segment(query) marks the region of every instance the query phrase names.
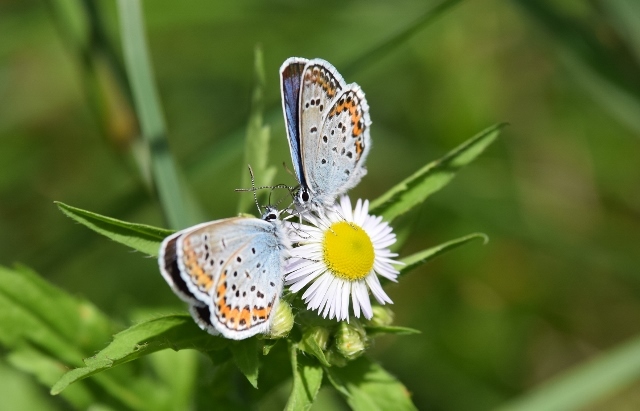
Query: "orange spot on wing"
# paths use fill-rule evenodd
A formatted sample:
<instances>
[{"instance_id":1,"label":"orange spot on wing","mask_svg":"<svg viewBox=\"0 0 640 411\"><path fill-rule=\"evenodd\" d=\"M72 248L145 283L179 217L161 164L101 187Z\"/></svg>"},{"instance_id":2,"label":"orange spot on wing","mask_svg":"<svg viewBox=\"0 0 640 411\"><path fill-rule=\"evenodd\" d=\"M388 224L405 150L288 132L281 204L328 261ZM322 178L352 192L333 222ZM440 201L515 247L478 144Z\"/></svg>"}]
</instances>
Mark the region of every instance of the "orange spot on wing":
<instances>
[{"instance_id":1,"label":"orange spot on wing","mask_svg":"<svg viewBox=\"0 0 640 411\"><path fill-rule=\"evenodd\" d=\"M234 309L230 310L229 314L227 317L227 323L228 328L237 329L238 327L240 316L240 311L236 308L232 308Z\"/></svg>"},{"instance_id":2,"label":"orange spot on wing","mask_svg":"<svg viewBox=\"0 0 640 411\"><path fill-rule=\"evenodd\" d=\"M363 145L362 141L356 141L356 158L359 159L364 149L364 145Z\"/></svg>"},{"instance_id":3,"label":"orange spot on wing","mask_svg":"<svg viewBox=\"0 0 640 411\"><path fill-rule=\"evenodd\" d=\"M245 307L240 314L238 322L238 326L240 327L249 328L251 325L251 313L248 307Z\"/></svg>"},{"instance_id":4,"label":"orange spot on wing","mask_svg":"<svg viewBox=\"0 0 640 411\"><path fill-rule=\"evenodd\" d=\"M183 245L184 255L183 260L189 274L193 280L200 288L207 292L208 292L212 285L213 281L212 277L204 271L198 260L198 256L192 247L188 238L186 238Z\"/></svg>"},{"instance_id":5,"label":"orange spot on wing","mask_svg":"<svg viewBox=\"0 0 640 411\"><path fill-rule=\"evenodd\" d=\"M268 317L271 310L271 307L259 307L261 308L254 307L252 311L251 312L252 316L256 316L255 322L264 322Z\"/></svg>"},{"instance_id":6,"label":"orange spot on wing","mask_svg":"<svg viewBox=\"0 0 640 411\"><path fill-rule=\"evenodd\" d=\"M330 73L322 67L318 66L314 66L306 70L305 81L315 83L322 88L325 94L330 98L334 97L339 88L336 80L334 80L334 84L331 83L332 77Z\"/></svg>"}]
</instances>

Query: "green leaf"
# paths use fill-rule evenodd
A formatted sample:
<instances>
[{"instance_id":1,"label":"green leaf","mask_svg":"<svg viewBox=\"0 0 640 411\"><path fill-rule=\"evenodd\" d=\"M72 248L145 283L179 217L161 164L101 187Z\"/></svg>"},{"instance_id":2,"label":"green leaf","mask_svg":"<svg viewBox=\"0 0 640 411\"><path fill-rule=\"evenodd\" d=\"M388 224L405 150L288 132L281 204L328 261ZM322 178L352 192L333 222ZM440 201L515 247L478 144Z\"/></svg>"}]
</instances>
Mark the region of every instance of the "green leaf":
<instances>
[{"instance_id":1,"label":"green leaf","mask_svg":"<svg viewBox=\"0 0 640 411\"><path fill-rule=\"evenodd\" d=\"M200 330L189 315L166 315L137 324L115 335L113 340L109 345L94 356L84 360L85 366L67 372L51 389L51 393L55 395L59 393L72 383L105 370L150 354L154 352L170 348L176 351L183 349L195 349L205 352L211 350L217 345L226 341L210 335Z\"/></svg>"},{"instance_id":2,"label":"green leaf","mask_svg":"<svg viewBox=\"0 0 640 411\"><path fill-rule=\"evenodd\" d=\"M262 350L263 357L269 354L274 347L280 340L279 339L276 339L272 340L264 340Z\"/></svg>"},{"instance_id":3,"label":"green leaf","mask_svg":"<svg viewBox=\"0 0 640 411\"><path fill-rule=\"evenodd\" d=\"M83 357L98 350L112 334L114 327L106 317L90 304L69 295L45 281L33 272L23 267L12 270L0 266L0 343L11 351L10 357L13 364L49 385L60 377L68 366L81 366ZM111 376L105 376L96 379L96 383L101 386L101 392L105 392L120 401L120 405L135 409L144 409L145 400L129 382L118 381ZM86 401L86 394L77 389L64 395L73 403ZM43 356L37 357L31 351L27 352L30 347L37 347ZM52 374L57 370L58 375Z\"/></svg>"},{"instance_id":4,"label":"green leaf","mask_svg":"<svg viewBox=\"0 0 640 411\"><path fill-rule=\"evenodd\" d=\"M0 343L10 349L19 347L26 341L38 347L67 364L79 365L84 352L91 352L101 344L100 340L109 336L113 331L113 325L93 305L69 295L44 280L35 273L21 266L13 270L0 266L0 331Z\"/></svg>"},{"instance_id":5,"label":"green leaf","mask_svg":"<svg viewBox=\"0 0 640 411\"><path fill-rule=\"evenodd\" d=\"M67 216L93 230L117 242L152 256L157 256L162 240L167 236L173 233L173 231L146 225L126 222L94 213L64 204L59 202L55 202L59 209Z\"/></svg>"},{"instance_id":6,"label":"green leaf","mask_svg":"<svg viewBox=\"0 0 640 411\"><path fill-rule=\"evenodd\" d=\"M237 366L254 388L258 389L258 378L259 366L258 351L257 338L249 338L244 340L231 342L230 348Z\"/></svg>"},{"instance_id":7,"label":"green leaf","mask_svg":"<svg viewBox=\"0 0 640 411\"><path fill-rule=\"evenodd\" d=\"M268 167L268 149L270 145L270 129L269 125L265 125L264 118L264 98L265 76L262 48L256 47L254 52L255 76L255 85L252 102L252 107L247 130L245 145L245 153L244 162L252 168L255 179L255 185L258 187L271 185L276 172L276 168L272 166ZM245 193L239 195L238 213L245 212L252 208L253 202L253 197ZM250 175L247 170L243 170L241 180L241 188L247 188L251 186L251 182Z\"/></svg>"},{"instance_id":8,"label":"green leaf","mask_svg":"<svg viewBox=\"0 0 640 411\"><path fill-rule=\"evenodd\" d=\"M431 260L436 257L474 240L479 239L483 240L484 245L488 242L488 236L482 233L474 233L444 243L439 245L416 253L402 259L400 261L406 265L399 267L400 275L405 274L415 268Z\"/></svg>"},{"instance_id":9,"label":"green leaf","mask_svg":"<svg viewBox=\"0 0 640 411\"><path fill-rule=\"evenodd\" d=\"M51 386L61 377L64 372L66 365L43 353L32 348L25 344L9 353L7 360L13 367L34 376L38 381L45 386ZM87 409L95 400L92 394L87 388L80 383L66 391L61 395L77 409Z\"/></svg>"},{"instance_id":10,"label":"green leaf","mask_svg":"<svg viewBox=\"0 0 640 411\"><path fill-rule=\"evenodd\" d=\"M346 79L352 73L373 66L375 62L392 52L407 41L422 29L444 14L462 1L460 0L445 0L428 10L416 20L405 27L397 33L358 56L347 67L344 71Z\"/></svg>"},{"instance_id":11,"label":"green leaf","mask_svg":"<svg viewBox=\"0 0 640 411\"><path fill-rule=\"evenodd\" d=\"M161 380L164 389L162 393L164 398L163 404L167 410L185 410L190 409L193 401L194 393L197 387L198 367L198 353L193 350L183 350L176 352L168 350L164 350L147 357L152 366L155 374ZM74 385L68 389L75 387Z\"/></svg>"},{"instance_id":12,"label":"green leaf","mask_svg":"<svg viewBox=\"0 0 640 411\"><path fill-rule=\"evenodd\" d=\"M419 330L407 327L395 326L365 326L368 335L385 334L404 335L408 335L419 334L422 332Z\"/></svg>"},{"instance_id":13,"label":"green leaf","mask_svg":"<svg viewBox=\"0 0 640 411\"><path fill-rule=\"evenodd\" d=\"M520 397L500 407L498 411L530 411L539 410L552 411L579 410L606 398L613 393L619 392L637 382L640 378L640 335L630 341L607 351L592 360L584 362L543 383L543 384Z\"/></svg>"},{"instance_id":14,"label":"green leaf","mask_svg":"<svg viewBox=\"0 0 640 411\"><path fill-rule=\"evenodd\" d=\"M31 377L0 360L0 398L2 398L2 410L26 410L49 411L58 411L63 408L58 406L50 398L36 383ZM88 405L84 407L77 407L74 409L89 409ZM71 405L77 405L72 402Z\"/></svg>"},{"instance_id":15,"label":"green leaf","mask_svg":"<svg viewBox=\"0 0 640 411\"><path fill-rule=\"evenodd\" d=\"M290 411L305 411L311 408L321 386L323 375L323 370L321 366L311 359L303 356L298 356L298 351L295 344L291 344L289 349L291 362L293 373L293 382L292 391L288 400L285 410Z\"/></svg>"},{"instance_id":16,"label":"green leaf","mask_svg":"<svg viewBox=\"0 0 640 411\"><path fill-rule=\"evenodd\" d=\"M346 401L353 410L371 411L396 410L417 410L411 400L407 388L379 365L364 357L362 357L350 362L344 367L332 367L326 369L329 380L336 389L345 396Z\"/></svg>"},{"instance_id":17,"label":"green leaf","mask_svg":"<svg viewBox=\"0 0 640 411\"><path fill-rule=\"evenodd\" d=\"M391 221L421 203L428 197L448 184L458 171L479 156L496 138L505 124L503 123L486 129L453 150L440 159L428 164L409 177L398 184L377 199L371 202L370 213L382 216L387 221Z\"/></svg>"},{"instance_id":18,"label":"green leaf","mask_svg":"<svg viewBox=\"0 0 640 411\"><path fill-rule=\"evenodd\" d=\"M328 361L322 349L318 344L317 340L313 336L312 334L305 334L300 342L298 347L303 351L314 356L323 366L330 367L331 365Z\"/></svg>"},{"instance_id":19,"label":"green leaf","mask_svg":"<svg viewBox=\"0 0 640 411\"><path fill-rule=\"evenodd\" d=\"M148 144L151 157L151 168L161 204L171 227L176 228L186 228L204 219L187 189L184 182L179 178L174 161L169 150L166 127L162 112L159 96L155 84L155 80L149 56L140 0L120 0L117 2L120 21L122 45L126 70L130 82L135 106L144 138Z\"/></svg>"}]
</instances>

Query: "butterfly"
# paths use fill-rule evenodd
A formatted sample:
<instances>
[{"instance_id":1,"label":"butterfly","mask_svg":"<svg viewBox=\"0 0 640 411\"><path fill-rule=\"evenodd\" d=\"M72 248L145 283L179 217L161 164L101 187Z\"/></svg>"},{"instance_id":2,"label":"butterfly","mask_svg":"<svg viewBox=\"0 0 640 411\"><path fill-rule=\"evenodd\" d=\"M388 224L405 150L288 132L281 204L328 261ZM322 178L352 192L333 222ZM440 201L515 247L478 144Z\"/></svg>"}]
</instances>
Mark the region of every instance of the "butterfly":
<instances>
[{"instance_id":1,"label":"butterfly","mask_svg":"<svg viewBox=\"0 0 640 411\"><path fill-rule=\"evenodd\" d=\"M231 339L238 340L269 331L271 319L276 311L283 286L284 263L291 246L276 209L267 206L262 218L248 217L236 217L218 220L197 225L175 233L165 238L161 245L158 260L161 273L176 295L190 305L190 313L198 325L209 333Z\"/></svg>"},{"instance_id":2,"label":"butterfly","mask_svg":"<svg viewBox=\"0 0 640 411\"><path fill-rule=\"evenodd\" d=\"M337 197L356 185L366 173L364 166L371 144L369 129L371 123L368 104L360 87L356 83L348 84L331 64L324 60L292 57L286 60L280 67L282 103L289 145L295 173L300 186L294 197L294 204L299 211L313 211L321 213L334 204Z\"/></svg>"}]
</instances>

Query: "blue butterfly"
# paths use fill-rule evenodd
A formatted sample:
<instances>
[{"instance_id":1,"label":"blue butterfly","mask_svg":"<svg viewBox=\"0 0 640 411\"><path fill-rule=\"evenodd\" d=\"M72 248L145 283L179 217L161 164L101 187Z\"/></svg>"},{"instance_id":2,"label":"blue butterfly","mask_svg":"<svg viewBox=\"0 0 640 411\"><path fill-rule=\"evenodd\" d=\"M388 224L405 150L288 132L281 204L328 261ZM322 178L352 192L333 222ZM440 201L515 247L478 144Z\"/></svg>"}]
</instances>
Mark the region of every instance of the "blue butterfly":
<instances>
[{"instance_id":1,"label":"blue butterfly","mask_svg":"<svg viewBox=\"0 0 640 411\"><path fill-rule=\"evenodd\" d=\"M364 164L371 145L369 108L361 88L356 83L348 84L331 64L321 59L308 59L292 57L286 60L280 68L282 101L288 139L295 173L300 186L294 197L294 202L299 212L312 211L320 213L334 204L337 197L355 186L366 173Z\"/></svg>"},{"instance_id":2,"label":"blue butterfly","mask_svg":"<svg viewBox=\"0 0 640 411\"><path fill-rule=\"evenodd\" d=\"M176 295L189 304L191 315L199 326L213 335L221 335L226 338L238 340L269 331L283 287L283 268L291 246L290 241L279 217L279 212L272 207L267 207L261 218L243 217L228 218L200 224L175 233L165 239L160 248L158 261L161 273Z\"/></svg>"}]
</instances>

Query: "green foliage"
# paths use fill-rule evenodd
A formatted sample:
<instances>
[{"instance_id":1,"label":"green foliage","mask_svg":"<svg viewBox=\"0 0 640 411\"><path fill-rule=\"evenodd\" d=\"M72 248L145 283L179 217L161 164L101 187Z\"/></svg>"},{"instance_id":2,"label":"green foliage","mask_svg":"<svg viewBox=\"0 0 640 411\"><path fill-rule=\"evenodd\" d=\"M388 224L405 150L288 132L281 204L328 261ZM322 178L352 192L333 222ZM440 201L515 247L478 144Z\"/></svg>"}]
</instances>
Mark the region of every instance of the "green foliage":
<instances>
[{"instance_id":1,"label":"green foliage","mask_svg":"<svg viewBox=\"0 0 640 411\"><path fill-rule=\"evenodd\" d=\"M104 216L74 207L59 202L55 202L59 209L67 216L93 230L117 242L154 257L158 255L159 248L162 241L165 237L173 233L173 231L141 224L131 223Z\"/></svg>"},{"instance_id":2,"label":"green foliage","mask_svg":"<svg viewBox=\"0 0 640 411\"><path fill-rule=\"evenodd\" d=\"M289 348L290 358L293 375L293 383L292 390L285 408L288 411L296 411L309 410L313 404L316 397L321 386L323 378L323 368L316 362L300 354L295 344L290 344Z\"/></svg>"},{"instance_id":3,"label":"green foliage","mask_svg":"<svg viewBox=\"0 0 640 411\"><path fill-rule=\"evenodd\" d=\"M406 387L379 365L365 357L361 357L344 367L334 367L327 369L327 374L331 383L345 398L352 409L357 411L386 410L415 410Z\"/></svg>"},{"instance_id":4,"label":"green foliage","mask_svg":"<svg viewBox=\"0 0 640 411\"><path fill-rule=\"evenodd\" d=\"M488 242L488 238L485 234L479 233L476 233L458 238L428 249L415 253L400 260L404 265L399 268L400 274L404 274L434 258L444 253L452 250L474 240L481 239L485 244Z\"/></svg>"},{"instance_id":5,"label":"green foliage","mask_svg":"<svg viewBox=\"0 0 640 411\"><path fill-rule=\"evenodd\" d=\"M202 214L186 188L185 184L179 177L167 141L167 132L148 52L140 0L119 0L118 6L121 28L123 50L125 65L131 86L133 98L144 138L147 143L151 159L151 167L154 183L169 224L173 228L185 228L202 220Z\"/></svg>"},{"instance_id":6,"label":"green foliage","mask_svg":"<svg viewBox=\"0 0 640 411\"><path fill-rule=\"evenodd\" d=\"M230 347L235 362L239 369L251 384L254 388L258 388L258 376L259 368L258 351L257 338L249 338L249 339L238 341L231 344Z\"/></svg>"},{"instance_id":7,"label":"green foliage","mask_svg":"<svg viewBox=\"0 0 640 411\"><path fill-rule=\"evenodd\" d=\"M384 334L405 335L420 334L421 332L420 330L412 329L414 328L395 326L365 326L368 335Z\"/></svg>"},{"instance_id":8,"label":"green foliage","mask_svg":"<svg viewBox=\"0 0 640 411\"><path fill-rule=\"evenodd\" d=\"M137 324L115 335L111 344L94 356L85 360L85 366L70 371L57 381L51 391L54 395L60 393L73 383L106 370L158 351L170 348L174 350L189 348L198 350L206 354L216 362L224 349L228 347L238 368L254 388L258 388L259 361L258 352L268 355L272 346L268 344L261 350L256 337L240 341L228 341L208 335L198 328L188 315L172 315L152 319ZM413 409L412 405L404 387L378 365L362 359L349 362L333 345L327 352L327 336L312 331L323 331L322 326L303 331L300 339L292 336L289 343L293 374L293 389L287 405L288 410L309 409L320 387L324 366L333 385L346 396L348 403L355 409L364 409L375 404L381 410L397 401L400 409ZM400 193L384 196L384 210L401 210L406 211L422 202L428 193L434 192L450 181L456 171L476 157L497 135L498 127L493 127L416 174L409 181L420 180L418 185L408 183L396 187L389 192ZM153 256L157 255L160 242L170 231L148 226L124 222L59 203L58 207L70 218L115 241ZM409 271L437 256L476 239L487 240L484 234L472 234L417 253L404 259L403 272ZM399 335L420 333L412 328L384 325L368 325L363 328L355 320L352 325L362 332L362 345L366 347L366 331L372 335L391 334ZM299 357L298 352L310 353L313 357ZM332 331L322 332L339 332L339 327L331 326ZM346 365L344 368L336 369L335 365ZM420 189L405 189L409 185ZM325 353L330 353L330 360Z\"/></svg>"},{"instance_id":9,"label":"green foliage","mask_svg":"<svg viewBox=\"0 0 640 411\"><path fill-rule=\"evenodd\" d=\"M640 376L640 338L636 337L584 363L577 365L535 388L525 395L500 407L498 411L528 411L543 410L554 411L579 410L606 398L616 391L632 385Z\"/></svg>"},{"instance_id":10,"label":"green foliage","mask_svg":"<svg viewBox=\"0 0 640 411\"><path fill-rule=\"evenodd\" d=\"M386 221L391 221L421 203L428 197L448 184L460 169L478 157L497 137L505 124L498 124L486 129L450 152L440 159L428 164L389 190L371 203L370 213L383 216Z\"/></svg>"},{"instance_id":11,"label":"green foliage","mask_svg":"<svg viewBox=\"0 0 640 411\"><path fill-rule=\"evenodd\" d=\"M114 329L112 323L90 303L74 298L45 281L32 271L24 267L18 267L11 269L0 267L0 327L3 331L0 335L0 344L9 347L19 347L25 344L36 346L65 363L78 365L83 352L90 352L100 346Z\"/></svg>"},{"instance_id":12,"label":"green foliage","mask_svg":"<svg viewBox=\"0 0 640 411\"><path fill-rule=\"evenodd\" d=\"M115 335L113 340L108 346L93 357L85 359L85 366L66 373L52 388L51 393L55 395L63 391L69 384L113 367L168 348L175 350L186 349L197 349L204 352L224 348L226 341L209 335L201 331L189 315L170 315L148 320L135 325Z\"/></svg>"},{"instance_id":13,"label":"green foliage","mask_svg":"<svg viewBox=\"0 0 640 411\"><path fill-rule=\"evenodd\" d=\"M0 344L10 350L9 362L21 370L33 375L40 381L48 385L60 378L68 366L78 367L82 365L81 358L95 352L111 334L115 327L111 322L91 304L73 297L43 280L31 271L22 266L12 270L0 266L0 327L3 331L0 337ZM91 404L105 400L103 392L108 393L114 403L140 410L144 402L141 397L143 381L139 384L132 384L129 380L124 384L112 375L100 375L92 384L75 387L62 395L68 402L78 408L83 408Z\"/></svg>"},{"instance_id":14,"label":"green foliage","mask_svg":"<svg viewBox=\"0 0 640 411\"><path fill-rule=\"evenodd\" d=\"M0 114L0 134L15 136L0 157L7 166L1 178L4 259L28 261L52 281L74 290L67 294L25 267L0 268L0 342L6 354L0 365L1 394L8 409L169 410L252 407L267 396L291 390L286 407L293 410L312 408L319 391L341 394L352 409L411 409L418 408L489 409L515 395L500 410L632 408L640 369L637 337L624 344L615 343L633 333L640 291L637 272L637 172L634 137L640 129L638 5L632 0L555 3L520 0L494 5L502 22L497 32L491 19L475 19L483 5L445 0L430 9L417 3L346 5L346 14L363 16L357 28L334 29L345 10L310 13L311 8L277 9L266 22L262 8L233 5L191 6L144 3L153 12L143 19L140 1L121 0L114 6L76 0L47 3L85 78L80 80L50 62L62 54L46 20L34 5L0 15L1 51L11 65L0 68L0 87L12 101ZM478 228L491 234L493 246L481 252L493 261L460 254L440 262L447 276L421 276L418 291L397 288L400 296L426 295L415 304L397 299L395 309L421 329L355 320L352 325L364 329L363 347L378 335L391 335L377 347L382 359L407 386L366 356L350 361L336 349L336 323L307 321L298 303L294 330L281 341L255 338L239 342L223 340L201 331L186 314L131 321L127 312L142 305L136 298L163 284L153 261L135 254L122 264L105 251L110 245L89 234L70 235L73 225L34 211L44 195L103 210L121 221L57 202L63 214L116 242L153 257L170 230L123 221L161 221L144 188L155 189L168 226L178 229L205 220L187 186L219 214L252 209L251 194L230 195L234 187L250 187L246 164L252 165L258 186L271 184L286 153L274 68L293 49L300 56L328 58L349 80L361 83L371 104L376 152L368 161L369 176L357 190L394 186L372 204L372 211L391 221L410 213L414 254L401 258L403 275L442 254L488 236L473 233L426 249L422 246ZM422 153L443 152L452 146L451 138L469 133L494 118L512 118L518 129L495 157L488 159L423 208L422 204L495 141L503 125L491 127L436 161L423 166ZM529 390L530 381L578 356L584 346L612 347ZM122 175L117 128L128 139L146 185L133 173ZM255 51L253 101L249 108L250 51L257 39L270 47ZM114 149L110 157L94 154L96 127ZM116 14L120 20L123 60L110 42ZM326 23L313 25L320 35L300 41L297 36L312 17ZM61 396L49 402L36 383L50 387ZM97 297L108 316L75 294ZM74 187L79 169L94 188ZM167 303L159 294L143 304L155 307ZM589 104L571 82L582 88L602 110ZM36 67L44 67L47 82L38 82ZM99 125L83 117L88 104ZM73 156L57 161L53 148ZM502 58L486 58L499 44ZM150 49L159 70L157 89ZM78 82L84 90L88 101L77 98ZM166 126L160 97L170 113ZM129 261L140 262L141 271L130 269ZM452 9L451 18L430 24ZM80 135L86 140L47 138ZM187 180L173 158L183 161ZM150 26L149 46L143 20ZM16 87L23 82L38 92ZM49 84L71 84L63 90ZM408 179L392 184L417 169Z\"/></svg>"},{"instance_id":15,"label":"green foliage","mask_svg":"<svg viewBox=\"0 0 640 411\"><path fill-rule=\"evenodd\" d=\"M251 167L255 180L256 187L271 185L276 172L275 166L268 166L268 157L270 142L271 130L269 126L264 123L264 97L265 77L263 55L262 49L256 46L254 59L255 71L255 83L252 102L252 110L248 122L247 132L245 140L245 149L244 162ZM245 194L239 196L238 212L246 212L253 207L253 197ZM241 187L246 188L250 187L251 183L250 174L243 169L241 181Z\"/></svg>"}]
</instances>

